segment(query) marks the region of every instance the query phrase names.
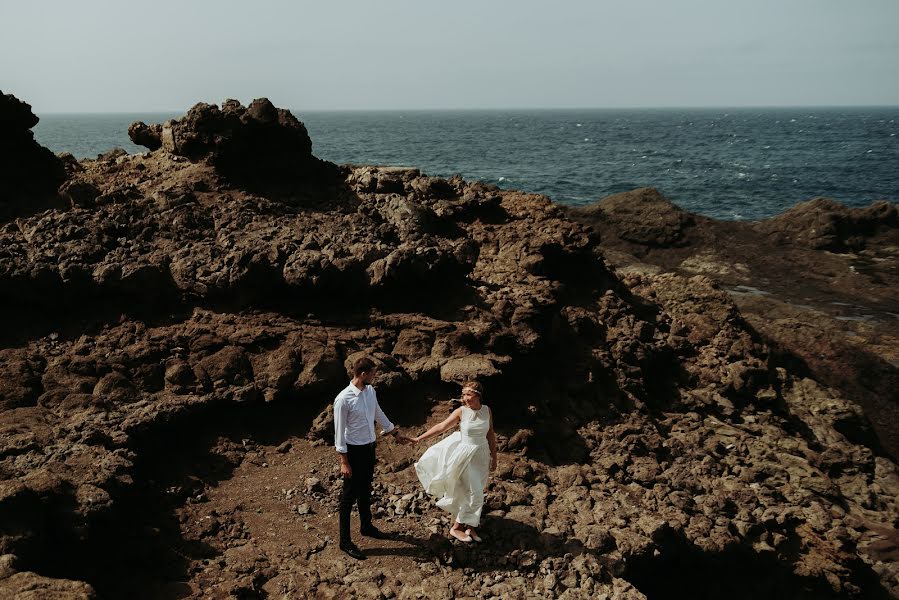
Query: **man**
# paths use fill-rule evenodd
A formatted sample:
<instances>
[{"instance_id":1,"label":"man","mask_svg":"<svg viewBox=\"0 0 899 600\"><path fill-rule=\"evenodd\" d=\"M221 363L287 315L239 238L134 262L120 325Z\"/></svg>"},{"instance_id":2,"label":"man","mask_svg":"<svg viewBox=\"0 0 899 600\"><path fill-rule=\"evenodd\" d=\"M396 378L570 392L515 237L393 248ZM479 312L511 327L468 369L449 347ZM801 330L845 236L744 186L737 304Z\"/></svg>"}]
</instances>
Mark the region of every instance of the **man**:
<instances>
[{"instance_id":1,"label":"man","mask_svg":"<svg viewBox=\"0 0 899 600\"><path fill-rule=\"evenodd\" d=\"M356 360L353 366L353 378L348 386L336 396L334 406L335 446L338 453L343 484L339 510L340 549L353 558L366 559L365 554L352 542L350 532L350 517L353 504L357 503L361 526L360 530L362 535L379 539L388 539L389 535L379 530L373 525L370 507L371 499L371 488L375 463L375 436L374 421L378 421L382 429L382 435L394 435L399 443L409 443L408 438L396 435L397 430L380 408L375 391L372 385L378 375L375 363L367 356Z\"/></svg>"}]
</instances>

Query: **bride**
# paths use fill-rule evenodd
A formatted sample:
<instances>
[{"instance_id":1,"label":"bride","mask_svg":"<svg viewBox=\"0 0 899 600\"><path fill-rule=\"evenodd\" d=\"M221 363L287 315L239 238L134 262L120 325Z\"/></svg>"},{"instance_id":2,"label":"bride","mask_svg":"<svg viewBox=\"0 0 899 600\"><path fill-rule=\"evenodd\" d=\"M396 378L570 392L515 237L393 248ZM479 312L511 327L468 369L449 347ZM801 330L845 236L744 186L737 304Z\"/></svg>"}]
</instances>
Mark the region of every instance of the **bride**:
<instances>
[{"instance_id":1,"label":"bride","mask_svg":"<svg viewBox=\"0 0 899 600\"><path fill-rule=\"evenodd\" d=\"M488 474L496 468L497 452L492 413L489 407L482 404L482 386L478 381L463 383L462 396L463 405L453 411L447 419L411 440L416 443L440 435L459 424L461 429L427 449L415 466L419 479L427 492L438 498L437 505L450 513L456 518L449 534L462 542L482 541L477 532L483 506Z\"/></svg>"}]
</instances>

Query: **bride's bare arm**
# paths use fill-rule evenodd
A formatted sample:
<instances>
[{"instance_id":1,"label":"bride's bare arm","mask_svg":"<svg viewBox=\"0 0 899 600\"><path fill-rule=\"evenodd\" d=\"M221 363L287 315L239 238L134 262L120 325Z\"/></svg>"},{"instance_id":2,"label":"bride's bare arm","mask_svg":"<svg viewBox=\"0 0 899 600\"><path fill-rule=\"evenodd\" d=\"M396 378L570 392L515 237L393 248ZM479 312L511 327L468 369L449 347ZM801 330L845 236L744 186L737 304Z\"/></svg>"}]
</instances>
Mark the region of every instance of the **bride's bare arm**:
<instances>
[{"instance_id":1,"label":"bride's bare arm","mask_svg":"<svg viewBox=\"0 0 899 600\"><path fill-rule=\"evenodd\" d=\"M459 407L451 413L449 417L440 423L433 426L422 434L412 439L413 442L419 442L429 438L437 436L447 431L460 422L462 407Z\"/></svg>"}]
</instances>

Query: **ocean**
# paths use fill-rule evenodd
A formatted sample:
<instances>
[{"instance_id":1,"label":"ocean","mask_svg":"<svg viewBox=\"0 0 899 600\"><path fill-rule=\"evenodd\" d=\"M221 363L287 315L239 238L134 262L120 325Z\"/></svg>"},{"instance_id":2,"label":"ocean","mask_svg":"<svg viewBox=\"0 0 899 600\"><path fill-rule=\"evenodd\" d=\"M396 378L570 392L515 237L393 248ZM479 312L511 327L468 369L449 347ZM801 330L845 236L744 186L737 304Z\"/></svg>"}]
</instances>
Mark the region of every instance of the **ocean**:
<instances>
[{"instance_id":1,"label":"ocean","mask_svg":"<svg viewBox=\"0 0 899 600\"><path fill-rule=\"evenodd\" d=\"M864 206L881 199L899 202L899 107L880 108L700 109L644 109L326 112L322 111L293 111L305 124L312 139L314 155L333 162L418 167L428 175L461 177L546 195L559 203L582 206L612 194L644 186L655 187L681 208L717 219L754 220L776 215L800 202L817 197L827 197L851 206ZM80 158L92 158L117 146L134 153L147 150L131 144L126 132L131 121L160 122L180 114L146 113L138 114L43 114L34 130L37 141L55 152L69 152Z\"/></svg>"}]
</instances>

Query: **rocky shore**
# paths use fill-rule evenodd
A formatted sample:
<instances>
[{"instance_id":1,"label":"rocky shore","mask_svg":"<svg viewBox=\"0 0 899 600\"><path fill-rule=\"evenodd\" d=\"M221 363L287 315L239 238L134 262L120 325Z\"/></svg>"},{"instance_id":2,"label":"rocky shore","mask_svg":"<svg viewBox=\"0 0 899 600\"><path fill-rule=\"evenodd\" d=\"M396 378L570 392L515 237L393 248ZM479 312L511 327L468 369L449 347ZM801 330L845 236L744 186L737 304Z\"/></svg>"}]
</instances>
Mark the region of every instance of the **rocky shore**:
<instances>
[{"instance_id":1,"label":"rocky shore","mask_svg":"<svg viewBox=\"0 0 899 600\"><path fill-rule=\"evenodd\" d=\"M863 407L873 426L873 431L855 432L856 439L894 458L899 456L899 209L895 204L881 201L864 208L851 209L822 198L800 204L780 216L757 222L721 222L684 212L654 189L640 189L607 198L587 208L570 210L571 217L592 227L600 236L605 259L621 274L673 272L686 276L705 275L715 280L731 297L748 323L790 364L792 372L817 379Z\"/></svg>"},{"instance_id":2,"label":"rocky shore","mask_svg":"<svg viewBox=\"0 0 899 600\"><path fill-rule=\"evenodd\" d=\"M3 148L4 156L40 155L45 175L23 177L19 163L0 163L0 483L0 596L75 598L759 598L899 598L899 474L896 436L896 206L883 203L858 211L818 200L765 223L719 223L681 212L654 191L640 190L575 211L542 197L463 180L430 177L413 168L336 165L316 159L303 123L265 100L196 106L181 119L162 124L135 123L128 133L151 151L136 156L116 152L81 162L35 150L21 102L3 95L0 140L14 128L23 149ZM497 421L501 465L489 485L482 545L451 544L446 517L420 490L411 465L423 449L380 443L375 506L380 525L397 539L361 541L370 559L354 562L335 547L338 483L329 404L347 379L347 365L362 352L376 359L383 373L377 386L382 405L400 427L417 432L446 416L461 379L481 378Z\"/></svg>"}]
</instances>

